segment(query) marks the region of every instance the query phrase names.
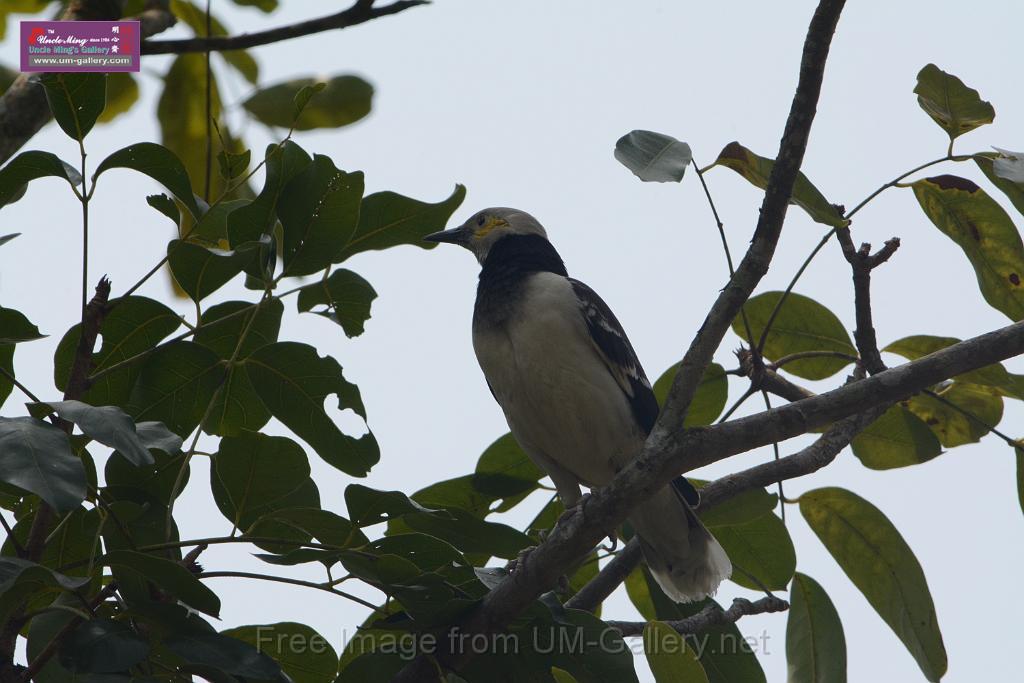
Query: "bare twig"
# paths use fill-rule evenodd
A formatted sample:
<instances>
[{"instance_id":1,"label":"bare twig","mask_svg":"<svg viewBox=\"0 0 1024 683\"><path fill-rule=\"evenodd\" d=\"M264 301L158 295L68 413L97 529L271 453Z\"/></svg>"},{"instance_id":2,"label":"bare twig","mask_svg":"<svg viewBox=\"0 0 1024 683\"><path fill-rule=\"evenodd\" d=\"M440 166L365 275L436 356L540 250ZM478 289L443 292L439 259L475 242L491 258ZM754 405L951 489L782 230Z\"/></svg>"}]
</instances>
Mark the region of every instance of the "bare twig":
<instances>
[{"instance_id":1,"label":"bare twig","mask_svg":"<svg viewBox=\"0 0 1024 683\"><path fill-rule=\"evenodd\" d=\"M189 39L142 41L142 54L159 54L233 50L244 49L336 29L342 29L360 24L380 17L398 13L413 7L428 4L428 0L400 0L389 5L374 7L372 3L358 2L346 10L330 15L268 30L234 36L220 36L198 37Z\"/></svg>"},{"instance_id":2,"label":"bare twig","mask_svg":"<svg viewBox=\"0 0 1024 683\"><path fill-rule=\"evenodd\" d=\"M848 227L836 228L836 235L845 258L851 267L854 287L856 326L854 337L864 368L872 375L887 369L881 358L872 319L870 284L871 270L887 261L901 245L899 239L895 237L885 242L884 247L874 254L870 253L871 246L867 243L862 244L860 249L855 249Z\"/></svg>"},{"instance_id":3,"label":"bare twig","mask_svg":"<svg viewBox=\"0 0 1024 683\"><path fill-rule=\"evenodd\" d=\"M734 623L744 616L785 611L789 609L789 602L774 596L768 596L753 602L743 598L736 598L728 609L723 609L715 604L709 605L697 614L680 620L665 622L680 634L695 634L710 628ZM608 620L607 625L619 631L623 637L642 636L647 622L637 622Z\"/></svg>"}]
</instances>

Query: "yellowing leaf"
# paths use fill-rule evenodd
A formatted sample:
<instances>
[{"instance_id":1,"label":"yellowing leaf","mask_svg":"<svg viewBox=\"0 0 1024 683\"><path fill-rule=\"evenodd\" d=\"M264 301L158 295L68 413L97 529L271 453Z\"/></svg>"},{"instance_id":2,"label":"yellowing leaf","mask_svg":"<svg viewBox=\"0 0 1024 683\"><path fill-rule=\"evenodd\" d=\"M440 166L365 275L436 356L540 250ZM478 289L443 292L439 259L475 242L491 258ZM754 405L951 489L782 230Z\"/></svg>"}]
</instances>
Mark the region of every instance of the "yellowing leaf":
<instances>
[{"instance_id":1,"label":"yellowing leaf","mask_svg":"<svg viewBox=\"0 0 1024 683\"><path fill-rule=\"evenodd\" d=\"M972 181L952 175L943 175L917 181L911 185L919 203L927 216L937 228L951 239L964 251L975 271L979 287L986 301L1014 321L1024 319L1024 245L1013 222L1001 206Z\"/></svg>"},{"instance_id":2,"label":"yellowing leaf","mask_svg":"<svg viewBox=\"0 0 1024 683\"><path fill-rule=\"evenodd\" d=\"M928 64L919 72L914 93L918 95L918 102L922 109L941 127L946 131L951 140L978 127L992 122L995 115L994 109L990 103L981 99L977 91L967 86L957 77L941 70L935 64Z\"/></svg>"},{"instance_id":3,"label":"yellowing leaf","mask_svg":"<svg viewBox=\"0 0 1024 683\"><path fill-rule=\"evenodd\" d=\"M714 164L731 168L759 188L766 189L775 160L759 156L737 142L730 142L720 153ZM800 171L795 182L790 202L804 209L814 221L835 227L841 227L849 224L836 207L829 203L822 193Z\"/></svg>"}]
</instances>

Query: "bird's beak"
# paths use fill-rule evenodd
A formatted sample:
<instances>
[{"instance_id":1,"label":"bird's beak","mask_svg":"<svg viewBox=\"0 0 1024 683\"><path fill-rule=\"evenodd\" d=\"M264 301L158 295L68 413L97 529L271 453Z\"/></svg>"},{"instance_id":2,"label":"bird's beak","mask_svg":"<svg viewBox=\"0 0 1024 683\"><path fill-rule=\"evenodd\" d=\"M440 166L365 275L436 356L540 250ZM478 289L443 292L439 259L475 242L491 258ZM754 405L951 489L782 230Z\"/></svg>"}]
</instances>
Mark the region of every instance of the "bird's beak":
<instances>
[{"instance_id":1,"label":"bird's beak","mask_svg":"<svg viewBox=\"0 0 1024 683\"><path fill-rule=\"evenodd\" d=\"M468 243L471 232L465 225L460 227L434 233L428 235L423 238L424 241L439 243L449 243L464 246Z\"/></svg>"}]
</instances>

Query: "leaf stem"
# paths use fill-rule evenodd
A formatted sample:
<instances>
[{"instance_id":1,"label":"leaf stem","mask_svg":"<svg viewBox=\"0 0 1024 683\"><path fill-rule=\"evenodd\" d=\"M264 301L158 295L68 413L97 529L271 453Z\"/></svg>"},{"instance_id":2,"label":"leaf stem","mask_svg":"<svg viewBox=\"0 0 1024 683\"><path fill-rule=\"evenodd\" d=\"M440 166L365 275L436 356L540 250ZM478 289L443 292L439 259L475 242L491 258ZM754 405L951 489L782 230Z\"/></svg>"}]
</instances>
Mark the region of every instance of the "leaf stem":
<instances>
[{"instance_id":1,"label":"leaf stem","mask_svg":"<svg viewBox=\"0 0 1024 683\"><path fill-rule=\"evenodd\" d=\"M38 403L42 401L18 380L17 380L13 374L2 367L0 367L0 375L9 381L23 393L23 394L34 402Z\"/></svg>"},{"instance_id":2,"label":"leaf stem","mask_svg":"<svg viewBox=\"0 0 1024 683\"><path fill-rule=\"evenodd\" d=\"M377 606L352 594L336 589L324 584L286 577L257 573L234 571L212 571L199 573L198 578L219 578L223 577L240 578L246 578L295 585L320 590L348 599L372 610L376 610Z\"/></svg>"}]
</instances>

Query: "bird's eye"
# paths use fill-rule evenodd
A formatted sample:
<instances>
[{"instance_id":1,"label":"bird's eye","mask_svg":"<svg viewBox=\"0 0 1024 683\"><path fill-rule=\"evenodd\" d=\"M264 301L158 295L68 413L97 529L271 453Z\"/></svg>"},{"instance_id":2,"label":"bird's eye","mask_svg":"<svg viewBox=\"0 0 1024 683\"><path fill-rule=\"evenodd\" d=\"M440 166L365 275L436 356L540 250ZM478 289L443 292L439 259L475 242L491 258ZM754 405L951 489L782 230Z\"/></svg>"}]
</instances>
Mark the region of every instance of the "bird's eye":
<instances>
[{"instance_id":1,"label":"bird's eye","mask_svg":"<svg viewBox=\"0 0 1024 683\"><path fill-rule=\"evenodd\" d=\"M485 216L479 216L477 220L477 225L482 227L484 225L485 221Z\"/></svg>"}]
</instances>

